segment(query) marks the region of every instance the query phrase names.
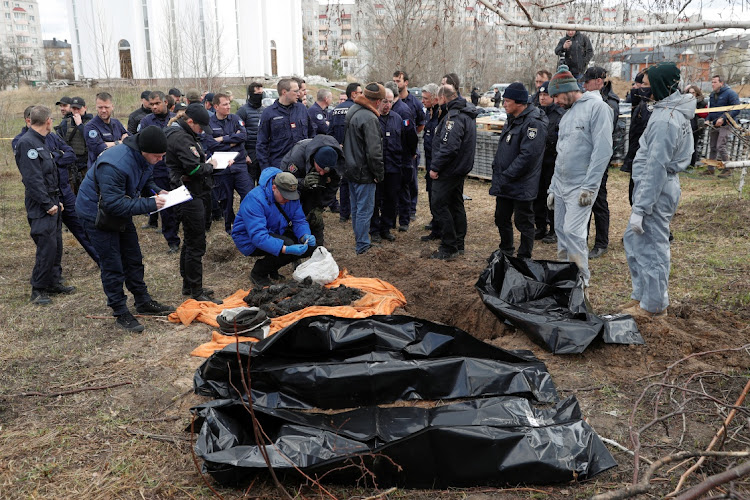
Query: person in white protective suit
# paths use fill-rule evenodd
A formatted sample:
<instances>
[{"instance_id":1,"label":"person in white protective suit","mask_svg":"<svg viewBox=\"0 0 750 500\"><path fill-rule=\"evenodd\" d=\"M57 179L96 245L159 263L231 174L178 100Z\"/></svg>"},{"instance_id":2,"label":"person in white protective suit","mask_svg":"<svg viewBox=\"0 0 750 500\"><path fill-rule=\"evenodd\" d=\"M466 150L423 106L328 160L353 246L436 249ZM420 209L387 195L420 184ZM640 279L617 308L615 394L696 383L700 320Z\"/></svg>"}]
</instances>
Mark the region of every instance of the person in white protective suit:
<instances>
[{"instance_id":1,"label":"person in white protective suit","mask_svg":"<svg viewBox=\"0 0 750 500\"><path fill-rule=\"evenodd\" d=\"M565 261L574 262L581 272L586 288L589 284L587 230L593 202L596 198L602 178L612 155L613 110L603 100L598 90L582 93L575 79L566 66L562 65L549 83L548 91L558 105L568 109L560 122L555 169L548 192L547 204L550 210L555 210L555 229L558 239L558 259Z\"/></svg>"},{"instance_id":2,"label":"person in white protective suit","mask_svg":"<svg viewBox=\"0 0 750 500\"><path fill-rule=\"evenodd\" d=\"M634 186L632 212L624 237L625 250L632 280L632 301L622 311L637 316L665 316L668 304L668 281L670 270L670 222L677 208L681 192L678 173L684 171L690 163L694 143L690 121L696 110L695 96L679 92L680 70L673 62L665 62L649 68L643 84L650 84L655 101L654 110L639 143L640 147L633 162L632 171Z\"/></svg>"}]
</instances>

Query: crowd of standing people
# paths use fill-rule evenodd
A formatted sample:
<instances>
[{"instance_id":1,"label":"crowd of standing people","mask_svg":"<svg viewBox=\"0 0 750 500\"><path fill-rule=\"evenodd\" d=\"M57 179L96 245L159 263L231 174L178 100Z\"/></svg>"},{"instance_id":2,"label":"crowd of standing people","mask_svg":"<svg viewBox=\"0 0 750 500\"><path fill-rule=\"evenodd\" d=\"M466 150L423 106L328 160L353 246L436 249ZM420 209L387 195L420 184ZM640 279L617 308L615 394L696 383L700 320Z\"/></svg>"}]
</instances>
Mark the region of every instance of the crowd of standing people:
<instances>
[{"instance_id":1,"label":"crowd of standing people","mask_svg":"<svg viewBox=\"0 0 750 500\"><path fill-rule=\"evenodd\" d=\"M63 282L61 224L65 224L100 268L103 288L118 325L132 332L144 329L128 308L123 285L133 294L138 314L164 314L174 309L151 298L145 283L143 261L133 215L152 214L144 228L158 227L158 214L169 253L178 253L184 295L196 300L222 303L203 282L202 260L212 222L221 221L242 255L257 257L249 278L261 288L281 279L280 268L312 254L316 246L325 245L324 209L337 213L341 222L351 222L355 253L361 255L411 229L419 194L417 173L422 153L425 158L425 177L431 220L421 241L440 243L429 258L451 261L464 253L468 227L463 192L464 182L474 165L478 92L474 88L469 100L462 96L459 76L453 73L421 87L421 101L408 91L409 74L398 69L387 82L350 83L334 108L331 90L321 89L308 109L304 79L284 78L277 82L278 100L263 109L263 84L255 82L248 86L246 103L234 112L231 93L143 91L141 107L128 116L127 127L114 117L113 96L103 91L95 97L95 115L89 113L82 97L63 98L57 103L64 119L53 129L50 109L34 105L25 111L27 125L12 145L26 188L26 208L37 255L31 280L33 304L50 304L51 295L76 291ZM588 67L592 49L585 35L569 31L554 50L565 63L554 75L544 69L536 72L534 94L518 81L503 90L501 101L507 115L493 162L489 194L496 197L494 221L499 233L499 248L507 255L531 259L535 240L557 245L559 259L576 263L587 288L590 280L589 260L607 253L609 226L606 183L620 104L602 67ZM662 63L637 76L631 97L634 109L629 152L623 168L631 172L632 215L624 239L633 285L631 313L662 315L668 304L670 221L679 200L678 173L694 162L695 106L701 90L693 86L684 94L677 89L681 73L673 63ZM726 158L724 118L710 115L712 157ZM710 106L732 104L737 96L716 77ZM190 201L165 209L165 194L182 186L190 193ZM593 215L596 234L594 248L588 249L588 232ZM234 154L223 169L213 155L218 152ZM513 225L521 234L517 252L514 246ZM240 199L238 214L234 214L234 192Z\"/></svg>"}]
</instances>

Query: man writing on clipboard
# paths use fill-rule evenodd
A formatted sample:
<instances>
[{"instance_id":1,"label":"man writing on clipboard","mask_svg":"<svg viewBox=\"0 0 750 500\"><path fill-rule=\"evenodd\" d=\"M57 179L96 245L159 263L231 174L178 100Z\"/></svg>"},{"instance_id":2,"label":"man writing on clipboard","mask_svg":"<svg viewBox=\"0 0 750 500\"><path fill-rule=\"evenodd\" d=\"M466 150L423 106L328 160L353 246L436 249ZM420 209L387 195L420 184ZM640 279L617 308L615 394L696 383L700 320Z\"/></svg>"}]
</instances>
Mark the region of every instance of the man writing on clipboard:
<instances>
[{"instance_id":1,"label":"man writing on clipboard","mask_svg":"<svg viewBox=\"0 0 750 500\"><path fill-rule=\"evenodd\" d=\"M187 107L185 114L165 129L167 140L167 149L165 161L170 175L170 182L172 189L185 185L193 199L176 206L178 218L182 222L184 241L180 256L180 273L183 279L182 293L200 301L211 301L221 305L222 300L214 299L212 290L203 287L202 258L206 250L206 222L211 217L211 191L213 184L212 174L217 164L216 158L207 161L199 137L203 132L210 133L209 114L201 104L193 103Z\"/></svg>"}]
</instances>

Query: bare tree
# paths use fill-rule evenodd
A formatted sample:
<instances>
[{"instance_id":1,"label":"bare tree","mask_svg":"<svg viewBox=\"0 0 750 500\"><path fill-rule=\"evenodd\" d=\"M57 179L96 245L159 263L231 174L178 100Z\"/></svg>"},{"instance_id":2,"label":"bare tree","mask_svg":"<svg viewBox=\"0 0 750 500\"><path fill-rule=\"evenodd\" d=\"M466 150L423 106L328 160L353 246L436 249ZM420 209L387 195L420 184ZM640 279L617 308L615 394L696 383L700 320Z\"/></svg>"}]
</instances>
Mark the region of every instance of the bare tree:
<instances>
[{"instance_id":1,"label":"bare tree","mask_svg":"<svg viewBox=\"0 0 750 500\"><path fill-rule=\"evenodd\" d=\"M231 61L222 60L221 54L223 39L218 16L218 11L211 12L197 7L193 4L188 4L180 7L179 12L180 16L174 40L179 44L176 51L171 55L178 58L181 67L180 71L184 77L195 80L194 86L212 91L222 87L224 83L222 75Z\"/></svg>"},{"instance_id":2,"label":"bare tree","mask_svg":"<svg viewBox=\"0 0 750 500\"><path fill-rule=\"evenodd\" d=\"M112 36L112 31L109 18L103 9L94 9L94 11L87 11L83 13L86 18L86 23L92 31L94 38L94 44L95 50L88 54L89 60L96 68L96 75L103 75L106 81L110 81L113 76L119 73L117 65L119 61L117 57L118 48Z\"/></svg>"}]
</instances>

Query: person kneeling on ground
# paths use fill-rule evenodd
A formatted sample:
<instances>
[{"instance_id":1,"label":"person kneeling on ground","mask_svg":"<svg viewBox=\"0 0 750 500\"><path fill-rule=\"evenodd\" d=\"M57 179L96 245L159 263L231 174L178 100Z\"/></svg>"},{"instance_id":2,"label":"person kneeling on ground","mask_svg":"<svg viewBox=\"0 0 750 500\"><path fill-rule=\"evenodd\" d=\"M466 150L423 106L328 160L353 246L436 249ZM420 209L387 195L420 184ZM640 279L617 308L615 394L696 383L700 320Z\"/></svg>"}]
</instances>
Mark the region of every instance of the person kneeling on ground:
<instances>
[{"instance_id":1,"label":"person kneeling on ground","mask_svg":"<svg viewBox=\"0 0 750 500\"><path fill-rule=\"evenodd\" d=\"M273 280L281 279L278 270L282 267L301 258L311 256L317 239L312 235L301 206L297 179L294 175L269 166L261 172L259 183L242 201L232 231L232 237L237 247L243 255L261 257L256 262L250 274L252 283L259 287L271 286Z\"/></svg>"}]
</instances>

